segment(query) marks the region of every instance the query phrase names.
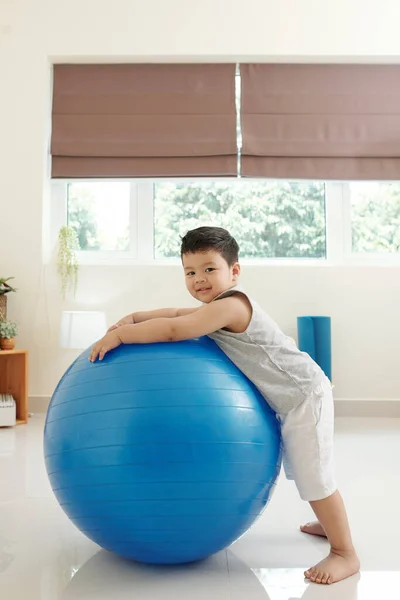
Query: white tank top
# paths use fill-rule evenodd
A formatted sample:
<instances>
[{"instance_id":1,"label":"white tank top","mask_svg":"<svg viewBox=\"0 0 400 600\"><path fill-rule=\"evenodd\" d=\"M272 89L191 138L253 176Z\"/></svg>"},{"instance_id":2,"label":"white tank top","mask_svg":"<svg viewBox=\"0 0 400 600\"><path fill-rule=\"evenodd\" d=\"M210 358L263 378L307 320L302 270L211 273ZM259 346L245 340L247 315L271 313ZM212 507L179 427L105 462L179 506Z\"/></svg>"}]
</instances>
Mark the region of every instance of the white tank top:
<instances>
[{"instance_id":1,"label":"white tank top","mask_svg":"<svg viewBox=\"0 0 400 600\"><path fill-rule=\"evenodd\" d=\"M239 286L235 286L216 297L213 302L240 292L247 297L252 307L252 316L246 331L242 333L235 333L221 329L209 335L240 370L252 381L275 412L285 414L302 403L304 399L319 387L322 382L327 379L323 371L308 354L299 350L294 340L284 334L272 318L253 300Z\"/></svg>"}]
</instances>

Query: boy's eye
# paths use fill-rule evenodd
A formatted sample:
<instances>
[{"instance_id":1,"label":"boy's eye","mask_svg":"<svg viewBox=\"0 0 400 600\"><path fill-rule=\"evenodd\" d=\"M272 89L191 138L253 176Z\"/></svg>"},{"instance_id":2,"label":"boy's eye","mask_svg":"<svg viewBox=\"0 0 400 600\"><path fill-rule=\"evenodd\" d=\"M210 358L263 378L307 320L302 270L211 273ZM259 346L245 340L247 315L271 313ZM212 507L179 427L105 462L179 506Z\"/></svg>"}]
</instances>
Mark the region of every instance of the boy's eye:
<instances>
[{"instance_id":1,"label":"boy's eye","mask_svg":"<svg viewBox=\"0 0 400 600\"><path fill-rule=\"evenodd\" d=\"M211 272L215 270L215 268L210 268L212 267L208 268L207 267L206 272Z\"/></svg>"},{"instance_id":2,"label":"boy's eye","mask_svg":"<svg viewBox=\"0 0 400 600\"><path fill-rule=\"evenodd\" d=\"M191 272L187 272L186 275L187 276L193 276L194 274L194 273L192 270Z\"/></svg>"}]
</instances>

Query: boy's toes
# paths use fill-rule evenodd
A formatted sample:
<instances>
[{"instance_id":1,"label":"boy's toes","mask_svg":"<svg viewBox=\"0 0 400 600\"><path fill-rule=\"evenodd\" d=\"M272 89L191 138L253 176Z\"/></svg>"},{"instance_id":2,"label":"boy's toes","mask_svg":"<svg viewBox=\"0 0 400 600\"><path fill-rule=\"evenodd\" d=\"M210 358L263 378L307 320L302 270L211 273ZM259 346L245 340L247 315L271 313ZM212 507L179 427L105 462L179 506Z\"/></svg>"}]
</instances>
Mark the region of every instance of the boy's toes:
<instances>
[{"instance_id":1,"label":"boy's toes","mask_svg":"<svg viewBox=\"0 0 400 600\"><path fill-rule=\"evenodd\" d=\"M313 568L310 568L304 573L305 577L311 581L315 582L317 578L318 574L318 573L317 569Z\"/></svg>"},{"instance_id":2,"label":"boy's toes","mask_svg":"<svg viewBox=\"0 0 400 600\"><path fill-rule=\"evenodd\" d=\"M330 575L327 573L323 573L323 578L322 576L321 583L324 584L328 584L330 583L329 578L330 580Z\"/></svg>"},{"instance_id":3,"label":"boy's toes","mask_svg":"<svg viewBox=\"0 0 400 600\"><path fill-rule=\"evenodd\" d=\"M330 574L313 568L308 570L304 573L304 574L306 578L313 582L320 584L327 584L331 583L330 578Z\"/></svg>"},{"instance_id":4,"label":"boy's toes","mask_svg":"<svg viewBox=\"0 0 400 600\"><path fill-rule=\"evenodd\" d=\"M305 578L310 579L312 575L313 569L309 569L304 572L304 574Z\"/></svg>"}]
</instances>

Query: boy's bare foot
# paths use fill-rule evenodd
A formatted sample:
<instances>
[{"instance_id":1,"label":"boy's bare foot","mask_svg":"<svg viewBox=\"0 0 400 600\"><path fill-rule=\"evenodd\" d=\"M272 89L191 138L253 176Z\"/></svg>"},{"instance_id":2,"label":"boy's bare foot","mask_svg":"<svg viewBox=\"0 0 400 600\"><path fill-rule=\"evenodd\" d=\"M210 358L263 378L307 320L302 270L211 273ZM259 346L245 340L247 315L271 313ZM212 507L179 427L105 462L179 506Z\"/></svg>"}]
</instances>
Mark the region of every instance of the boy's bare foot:
<instances>
[{"instance_id":1,"label":"boy's bare foot","mask_svg":"<svg viewBox=\"0 0 400 600\"><path fill-rule=\"evenodd\" d=\"M330 555L313 567L304 572L306 578L313 582L321 584L331 584L337 582L353 575L358 572L360 565L358 558L354 550L339 552L331 550Z\"/></svg>"},{"instance_id":2,"label":"boy's bare foot","mask_svg":"<svg viewBox=\"0 0 400 600\"><path fill-rule=\"evenodd\" d=\"M319 521L315 521L311 522L306 524L307 525L300 526L300 530L303 532L313 535L327 537L325 531Z\"/></svg>"}]
</instances>

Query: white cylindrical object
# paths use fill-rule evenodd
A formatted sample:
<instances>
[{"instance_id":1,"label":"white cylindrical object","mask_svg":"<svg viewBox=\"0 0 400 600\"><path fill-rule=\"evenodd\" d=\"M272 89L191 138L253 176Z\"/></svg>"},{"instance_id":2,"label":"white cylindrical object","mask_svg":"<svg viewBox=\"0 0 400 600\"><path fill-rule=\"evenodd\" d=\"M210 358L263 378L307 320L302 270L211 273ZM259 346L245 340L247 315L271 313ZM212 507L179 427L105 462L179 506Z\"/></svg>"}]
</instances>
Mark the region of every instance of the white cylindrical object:
<instances>
[{"instance_id":1,"label":"white cylindrical object","mask_svg":"<svg viewBox=\"0 0 400 600\"><path fill-rule=\"evenodd\" d=\"M8 394L0 394L0 427L5 426L16 426L16 405L14 400L12 396Z\"/></svg>"},{"instance_id":2,"label":"white cylindrical object","mask_svg":"<svg viewBox=\"0 0 400 600\"><path fill-rule=\"evenodd\" d=\"M105 313L100 311L63 311L61 320L60 341L61 348L78 349L85 349L96 342L99 339L105 335L107 329Z\"/></svg>"}]
</instances>

